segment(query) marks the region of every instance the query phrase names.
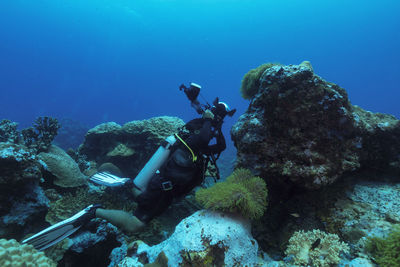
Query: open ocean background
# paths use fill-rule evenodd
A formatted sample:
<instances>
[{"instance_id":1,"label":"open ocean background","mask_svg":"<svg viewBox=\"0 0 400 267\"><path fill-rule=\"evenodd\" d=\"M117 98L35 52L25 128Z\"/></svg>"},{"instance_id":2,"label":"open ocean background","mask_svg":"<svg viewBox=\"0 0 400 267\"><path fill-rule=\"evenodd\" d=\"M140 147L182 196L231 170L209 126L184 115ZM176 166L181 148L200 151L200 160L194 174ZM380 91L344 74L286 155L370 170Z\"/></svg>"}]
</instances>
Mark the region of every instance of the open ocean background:
<instances>
[{"instance_id":1,"label":"open ocean background","mask_svg":"<svg viewBox=\"0 0 400 267\"><path fill-rule=\"evenodd\" d=\"M121 124L133 120L139 120L162 115L177 116L187 121L197 116L183 93L178 90L179 84L195 82L203 86L201 94L211 103L216 96L238 110L234 117L226 119L225 136L229 139L229 128L248 107L248 101L242 99L239 90L243 75L251 69L267 62L278 62L284 64L298 64L305 60L311 61L316 74L329 81L336 83L347 90L351 102L373 112L391 113L400 119L399 91L400 65L400 2L393 0L346 0L275 0L141 0L0 0L0 119L8 119L18 122L21 127L28 127L39 115L73 119L92 127L103 122L114 121Z\"/></svg>"}]
</instances>

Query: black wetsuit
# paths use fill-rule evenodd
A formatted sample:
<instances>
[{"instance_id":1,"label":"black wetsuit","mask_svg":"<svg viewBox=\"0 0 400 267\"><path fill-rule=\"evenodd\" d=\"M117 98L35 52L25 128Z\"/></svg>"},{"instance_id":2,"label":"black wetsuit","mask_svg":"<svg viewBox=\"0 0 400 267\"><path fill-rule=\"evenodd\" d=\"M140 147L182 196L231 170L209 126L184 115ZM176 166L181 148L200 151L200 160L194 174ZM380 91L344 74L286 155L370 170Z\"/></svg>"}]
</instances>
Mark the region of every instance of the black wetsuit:
<instances>
[{"instance_id":1,"label":"black wetsuit","mask_svg":"<svg viewBox=\"0 0 400 267\"><path fill-rule=\"evenodd\" d=\"M194 188L202 183L206 166L206 161L203 155L209 156L221 153L226 147L225 139L220 129L221 125L213 125L213 120L200 118L189 121L185 126L189 133L187 136L180 136L187 145L178 140L172 149L171 154L164 165L160 168L160 173L152 177L145 191L137 197L138 206L134 214L137 218L146 223L166 210L175 198L183 196L190 192ZM191 149L197 158L197 160L193 161L193 156L187 146ZM212 145L208 145L213 138L216 138L216 143Z\"/></svg>"}]
</instances>

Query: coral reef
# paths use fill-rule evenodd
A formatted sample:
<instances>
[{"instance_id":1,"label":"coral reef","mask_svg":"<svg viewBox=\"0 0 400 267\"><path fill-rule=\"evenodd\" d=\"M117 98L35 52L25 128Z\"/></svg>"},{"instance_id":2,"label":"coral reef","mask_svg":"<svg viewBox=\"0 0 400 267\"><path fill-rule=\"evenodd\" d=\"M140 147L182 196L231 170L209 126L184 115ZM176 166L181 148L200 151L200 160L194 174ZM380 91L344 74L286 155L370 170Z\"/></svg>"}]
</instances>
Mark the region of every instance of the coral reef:
<instances>
[{"instance_id":1,"label":"coral reef","mask_svg":"<svg viewBox=\"0 0 400 267\"><path fill-rule=\"evenodd\" d=\"M41 176L41 165L34 154L24 146L11 143L0 143L0 232L0 236L17 238L30 231L35 224L42 219L48 207L48 200L45 196L42 189L39 185Z\"/></svg>"},{"instance_id":2,"label":"coral reef","mask_svg":"<svg viewBox=\"0 0 400 267\"><path fill-rule=\"evenodd\" d=\"M89 225L86 225L84 231L80 231L70 239L70 243L61 260L58 262L59 266L117 266L115 265L109 265L110 263L109 255L114 248L119 246L125 242L125 237L120 233L116 227L104 221L97 220Z\"/></svg>"},{"instance_id":3,"label":"coral reef","mask_svg":"<svg viewBox=\"0 0 400 267\"><path fill-rule=\"evenodd\" d=\"M5 237L21 238L24 235L36 229L35 227L40 226L44 216L49 206L49 200L45 195L41 187L36 184L38 183L31 182L27 182L14 188L10 188L6 191L2 188L0 189L2 197L0 197L1 202L0 215L0 236Z\"/></svg>"},{"instance_id":4,"label":"coral reef","mask_svg":"<svg viewBox=\"0 0 400 267\"><path fill-rule=\"evenodd\" d=\"M53 261L46 257L43 252L39 252L32 247L34 246L24 244L24 245L19 244L16 240L12 240L0 239L0 266L4 267L25 266L55 267L57 265Z\"/></svg>"},{"instance_id":5,"label":"coral reef","mask_svg":"<svg viewBox=\"0 0 400 267\"><path fill-rule=\"evenodd\" d=\"M27 179L37 179L41 177L40 167L41 167L40 163L37 161L37 157L28 149L25 146L11 143L0 143L0 185L13 185Z\"/></svg>"},{"instance_id":6,"label":"coral reef","mask_svg":"<svg viewBox=\"0 0 400 267\"><path fill-rule=\"evenodd\" d=\"M395 225L389 235L384 238L376 237L372 237L368 239L366 248L373 256L375 261L382 267L400 266L400 223L399 225Z\"/></svg>"},{"instance_id":7,"label":"coral reef","mask_svg":"<svg viewBox=\"0 0 400 267\"><path fill-rule=\"evenodd\" d=\"M136 209L136 203L130 198L129 190L117 190L104 192L95 190L91 188L82 187L71 193L65 193L62 197L55 201L51 202L49 210L46 216L46 221L52 224L68 218L89 205L94 203L101 204L104 208L111 209L121 209L131 213Z\"/></svg>"},{"instance_id":8,"label":"coral reef","mask_svg":"<svg viewBox=\"0 0 400 267\"><path fill-rule=\"evenodd\" d=\"M24 129L20 133L17 129L18 124L9 120L2 120L0 123L0 142L4 142L16 144L24 145L31 150L37 153L48 150L60 127L58 123L57 119L49 117L39 117L34 121L34 126Z\"/></svg>"},{"instance_id":9,"label":"coral reef","mask_svg":"<svg viewBox=\"0 0 400 267\"><path fill-rule=\"evenodd\" d=\"M77 163L62 149L54 145L53 144L47 152L41 152L39 155L40 159L46 164L46 170L50 172L55 178L53 182L55 185L63 187L75 187L83 185L88 182L86 176L82 174Z\"/></svg>"},{"instance_id":10,"label":"coral reef","mask_svg":"<svg viewBox=\"0 0 400 267\"><path fill-rule=\"evenodd\" d=\"M384 171L391 170L397 174L400 174L400 155L399 151L400 145L400 121L393 116L385 114L368 112L357 106L353 106L353 112L357 129L358 129L362 138L362 149L360 152L360 162L362 167L366 167L375 171L386 172Z\"/></svg>"},{"instance_id":11,"label":"coral reef","mask_svg":"<svg viewBox=\"0 0 400 267\"><path fill-rule=\"evenodd\" d=\"M18 124L9 120L4 120L0 121L0 142L7 142L14 143L18 143L21 138L21 136L17 129L18 125Z\"/></svg>"},{"instance_id":12,"label":"coral reef","mask_svg":"<svg viewBox=\"0 0 400 267\"><path fill-rule=\"evenodd\" d=\"M58 130L61 126L59 124L57 119L49 117L38 117L35 121L34 126L21 131L22 137L23 135L24 144L31 149L36 151L38 153L48 151L54 138L57 136Z\"/></svg>"},{"instance_id":13,"label":"coral reef","mask_svg":"<svg viewBox=\"0 0 400 267\"><path fill-rule=\"evenodd\" d=\"M108 162L113 164L119 168L126 177L134 177L142 168L163 140L168 136L177 132L179 128L183 126L184 122L179 118L163 116L165 117L156 117L141 121L132 121L121 126L113 122L105 123L99 125L89 130L85 137L85 142L79 147L79 153L86 156L89 161L94 160L98 166L104 163Z\"/></svg>"},{"instance_id":14,"label":"coral reef","mask_svg":"<svg viewBox=\"0 0 400 267\"><path fill-rule=\"evenodd\" d=\"M390 232L394 224L400 224L400 184L386 183L371 180L370 174L366 173L357 178L358 181L353 185L347 185L343 190L342 196L335 196L323 201L327 202L324 209L318 212L319 216L325 223L326 229L331 232L336 232L351 245L352 253L358 256L365 256L365 251L366 241L368 236L373 236L382 238Z\"/></svg>"},{"instance_id":15,"label":"coral reef","mask_svg":"<svg viewBox=\"0 0 400 267\"><path fill-rule=\"evenodd\" d=\"M143 242L136 243L135 249L130 249L131 257L126 257L120 264L120 266L141 266L138 261L140 260L144 263L153 263L159 256L163 252L168 261L168 266L253 266L257 264L258 260L257 256L258 248L257 242L251 237L248 221L244 221L241 217L230 216L216 212L202 210L181 221L176 227L175 232L165 241L157 245L150 247Z\"/></svg>"},{"instance_id":16,"label":"coral reef","mask_svg":"<svg viewBox=\"0 0 400 267\"><path fill-rule=\"evenodd\" d=\"M267 196L268 192L264 180L259 177L255 177L248 169L237 169L223 182L217 183L210 188L200 189L196 192L196 200L206 208L214 211L218 211L236 213L246 218L253 219L259 219L264 213L267 206Z\"/></svg>"},{"instance_id":17,"label":"coral reef","mask_svg":"<svg viewBox=\"0 0 400 267\"><path fill-rule=\"evenodd\" d=\"M237 149L237 167L249 167L258 175L267 179L268 184L276 183L287 186L291 184L301 188L317 189L333 183L345 173L364 168L376 167L386 171L385 167L396 166L399 160L400 141L399 134L399 123L393 116L369 113L351 105L348 99L346 91L337 85L326 81L314 74L310 63L286 66L272 65L263 72L259 80L260 85L248 108L231 130L232 138Z\"/></svg>"},{"instance_id":18,"label":"coral reef","mask_svg":"<svg viewBox=\"0 0 400 267\"><path fill-rule=\"evenodd\" d=\"M349 253L349 246L345 243L340 241L338 236L334 234L330 234L317 230L307 232L301 231L295 232L289 240L289 244L285 252L285 254L292 258L291 260L294 264L306 266L327 267L331 266L340 262L340 252Z\"/></svg>"}]
</instances>

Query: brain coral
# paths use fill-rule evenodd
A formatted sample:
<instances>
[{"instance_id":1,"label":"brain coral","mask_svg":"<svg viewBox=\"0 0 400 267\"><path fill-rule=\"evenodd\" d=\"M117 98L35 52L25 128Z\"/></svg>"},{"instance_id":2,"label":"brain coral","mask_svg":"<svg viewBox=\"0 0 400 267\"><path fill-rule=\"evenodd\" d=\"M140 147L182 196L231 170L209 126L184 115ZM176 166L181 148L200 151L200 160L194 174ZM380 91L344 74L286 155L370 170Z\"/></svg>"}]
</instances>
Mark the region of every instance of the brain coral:
<instances>
[{"instance_id":1,"label":"brain coral","mask_svg":"<svg viewBox=\"0 0 400 267\"><path fill-rule=\"evenodd\" d=\"M285 252L286 255L293 257L293 263L297 265L309 265L319 267L327 267L336 264L340 261L340 252L349 253L349 246L345 243L340 241L338 236L335 234L329 234L316 229L312 231L305 232L302 230L294 233L289 240L289 244Z\"/></svg>"},{"instance_id":2,"label":"brain coral","mask_svg":"<svg viewBox=\"0 0 400 267\"><path fill-rule=\"evenodd\" d=\"M32 247L34 246L24 244L24 245L19 244L16 240L12 239L13 240L0 239L0 266L5 267L23 266L32 267L41 266L39 267L57 266L54 262L45 256L44 252L39 252Z\"/></svg>"},{"instance_id":3,"label":"brain coral","mask_svg":"<svg viewBox=\"0 0 400 267\"><path fill-rule=\"evenodd\" d=\"M218 183L211 187L206 189L201 189L196 192L196 200L207 208L215 211L230 212L241 214L244 217L251 219L256 219L261 217L265 212L267 205L267 197L268 193L265 181L259 177L255 177L248 169L237 169L228 177L226 181Z\"/></svg>"},{"instance_id":4,"label":"brain coral","mask_svg":"<svg viewBox=\"0 0 400 267\"><path fill-rule=\"evenodd\" d=\"M52 173L56 178L53 183L58 186L65 187L75 187L83 185L86 183L86 177L81 172L77 163L62 149L52 144L48 152L43 152L39 154L40 159L46 163L48 171Z\"/></svg>"}]
</instances>

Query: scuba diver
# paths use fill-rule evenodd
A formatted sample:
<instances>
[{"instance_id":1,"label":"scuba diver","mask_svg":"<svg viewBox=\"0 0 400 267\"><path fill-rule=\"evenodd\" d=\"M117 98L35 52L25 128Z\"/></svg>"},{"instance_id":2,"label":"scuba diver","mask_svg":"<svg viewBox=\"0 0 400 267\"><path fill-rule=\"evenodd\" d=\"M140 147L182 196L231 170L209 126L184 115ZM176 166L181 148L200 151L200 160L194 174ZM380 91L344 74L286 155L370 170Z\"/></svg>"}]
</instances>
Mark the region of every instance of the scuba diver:
<instances>
[{"instance_id":1,"label":"scuba diver","mask_svg":"<svg viewBox=\"0 0 400 267\"><path fill-rule=\"evenodd\" d=\"M89 180L95 183L112 187L125 185L132 188L138 205L133 214L120 210L110 210L104 209L99 205L91 205L70 218L49 227L22 242L33 245L37 250L43 250L61 241L72 234L89 221L95 218L104 219L123 230L129 232L135 232L141 229L151 220L165 211L171 204L174 199L182 197L186 195L203 182L208 163L214 164L216 171L216 179L220 179L216 162L221 152L226 148L225 139L221 129L225 115L233 116L237 109L230 109L226 103L220 102L218 98L214 100L213 105L200 103L197 99L200 92L201 86L192 82L188 88L183 84L178 88L185 93L192 106L201 117L191 120L182 127L179 132L166 138L165 140L139 173L134 179L121 178L106 172L94 174ZM215 143L210 146L210 141L215 138Z\"/></svg>"}]
</instances>

